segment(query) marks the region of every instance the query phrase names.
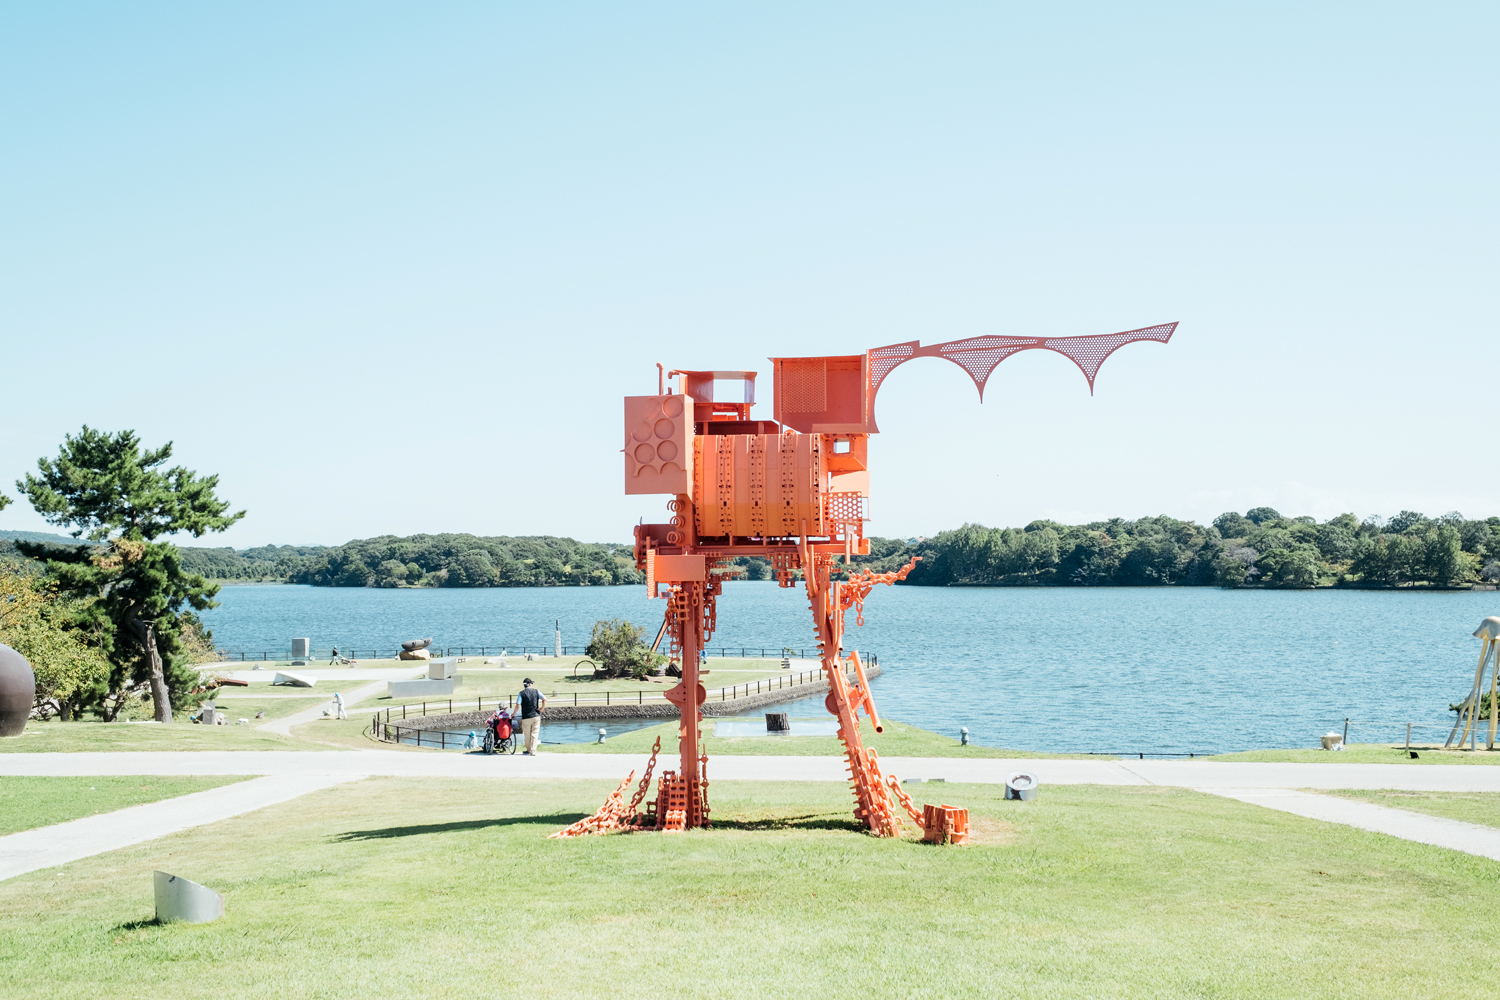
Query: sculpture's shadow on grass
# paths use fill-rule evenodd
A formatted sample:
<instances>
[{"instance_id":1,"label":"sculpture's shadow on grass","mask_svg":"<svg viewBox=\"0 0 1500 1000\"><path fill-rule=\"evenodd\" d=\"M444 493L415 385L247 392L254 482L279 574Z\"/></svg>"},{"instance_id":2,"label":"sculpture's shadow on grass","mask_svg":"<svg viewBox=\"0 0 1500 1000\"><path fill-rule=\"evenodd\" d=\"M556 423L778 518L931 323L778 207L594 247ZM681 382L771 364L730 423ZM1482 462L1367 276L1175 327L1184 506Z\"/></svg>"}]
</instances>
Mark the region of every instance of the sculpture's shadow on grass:
<instances>
[{"instance_id":1,"label":"sculpture's shadow on grass","mask_svg":"<svg viewBox=\"0 0 1500 1000\"><path fill-rule=\"evenodd\" d=\"M813 813L815 814L766 816L753 818L723 819L711 815L712 829L757 832L784 830L831 830L853 832L864 832L864 828L847 815L831 813Z\"/></svg>"},{"instance_id":2,"label":"sculpture's shadow on grass","mask_svg":"<svg viewBox=\"0 0 1500 1000\"><path fill-rule=\"evenodd\" d=\"M400 826L369 830L349 831L330 838L335 843L344 843L479 830L491 828L533 824L564 827L584 818L588 814L576 813L558 813L550 815L510 817L418 825Z\"/></svg>"}]
</instances>

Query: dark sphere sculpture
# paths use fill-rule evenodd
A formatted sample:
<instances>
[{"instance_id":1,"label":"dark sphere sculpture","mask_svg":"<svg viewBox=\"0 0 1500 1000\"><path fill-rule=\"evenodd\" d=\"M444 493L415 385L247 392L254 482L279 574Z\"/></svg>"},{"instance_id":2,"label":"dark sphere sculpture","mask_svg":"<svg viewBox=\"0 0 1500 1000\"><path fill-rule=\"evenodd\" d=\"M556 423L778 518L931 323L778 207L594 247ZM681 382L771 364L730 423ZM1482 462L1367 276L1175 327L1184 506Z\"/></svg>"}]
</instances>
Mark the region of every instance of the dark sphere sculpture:
<instances>
[{"instance_id":1,"label":"dark sphere sculpture","mask_svg":"<svg viewBox=\"0 0 1500 1000\"><path fill-rule=\"evenodd\" d=\"M0 644L0 738L22 735L33 706L35 697L35 675L29 662L20 654L8 646Z\"/></svg>"}]
</instances>

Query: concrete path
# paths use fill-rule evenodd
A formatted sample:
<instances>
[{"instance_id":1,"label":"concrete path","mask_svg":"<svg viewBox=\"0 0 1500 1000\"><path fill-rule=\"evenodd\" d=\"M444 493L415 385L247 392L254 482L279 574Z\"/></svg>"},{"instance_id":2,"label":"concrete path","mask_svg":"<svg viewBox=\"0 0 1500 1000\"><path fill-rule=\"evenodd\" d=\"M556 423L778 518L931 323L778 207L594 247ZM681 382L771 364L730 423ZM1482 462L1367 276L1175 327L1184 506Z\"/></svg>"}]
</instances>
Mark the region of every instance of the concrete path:
<instances>
[{"instance_id":1,"label":"concrete path","mask_svg":"<svg viewBox=\"0 0 1500 1000\"><path fill-rule=\"evenodd\" d=\"M269 668L262 670L235 670L227 674L231 679L242 680L254 686L270 685L277 672L292 673L314 679L320 684L378 680L403 680L419 675L425 675L427 667L424 661L414 667L406 665L377 668L353 667L291 667ZM283 690L298 690L292 687Z\"/></svg>"},{"instance_id":2,"label":"concrete path","mask_svg":"<svg viewBox=\"0 0 1500 1000\"><path fill-rule=\"evenodd\" d=\"M249 812L348 781L348 777L320 775L298 776L276 775L252 780L0 837L0 881L31 871L59 865Z\"/></svg>"},{"instance_id":3,"label":"concrete path","mask_svg":"<svg viewBox=\"0 0 1500 1000\"><path fill-rule=\"evenodd\" d=\"M263 775L262 779L0 839L0 878L96 853L272 804L330 785L369 776L514 779L523 778L620 780L631 771L643 772L646 755L592 754L492 755L461 752L417 752L370 749L347 751L249 751L26 753L0 754L0 775ZM1185 788L1500 860L1500 830L1290 789L1395 789L1417 791L1500 792L1500 766L1446 765L1250 763L882 757L883 771L900 777L1001 784L1013 772L1023 770L1036 775L1041 784L1155 785ZM708 762L710 780L845 781L842 758L719 755ZM286 727L321 717L322 706L276 722ZM369 696L362 690L351 693L350 699Z\"/></svg>"},{"instance_id":4,"label":"concrete path","mask_svg":"<svg viewBox=\"0 0 1500 1000\"><path fill-rule=\"evenodd\" d=\"M1353 800L1286 789L1235 789L1214 787L1198 789L1204 792L1313 819L1352 826L1361 829L1480 856L1500 861L1500 829Z\"/></svg>"},{"instance_id":5,"label":"concrete path","mask_svg":"<svg viewBox=\"0 0 1500 1000\"><path fill-rule=\"evenodd\" d=\"M643 770L646 754L544 753L536 757L476 753L371 749L339 751L193 751L37 753L0 753L0 775L184 775L200 774L440 777L527 777L619 780L632 769ZM1500 765L1443 765L1171 762L1100 760L909 758L881 757L882 770L904 778L941 778L957 782L1000 783L1020 769L1036 775L1042 784L1158 785L1196 789L1311 788L1395 789L1419 791L1500 792ZM845 781L842 758L832 757L717 755L708 760L710 780L803 781Z\"/></svg>"},{"instance_id":6,"label":"concrete path","mask_svg":"<svg viewBox=\"0 0 1500 1000\"><path fill-rule=\"evenodd\" d=\"M330 700L282 718L263 723L254 728L291 737L291 727L304 723L315 721L322 718L325 710L331 710L333 703L330 696ZM366 699L376 696L386 689L387 680L380 681L362 686L344 694L344 702L347 714L351 707Z\"/></svg>"}]
</instances>

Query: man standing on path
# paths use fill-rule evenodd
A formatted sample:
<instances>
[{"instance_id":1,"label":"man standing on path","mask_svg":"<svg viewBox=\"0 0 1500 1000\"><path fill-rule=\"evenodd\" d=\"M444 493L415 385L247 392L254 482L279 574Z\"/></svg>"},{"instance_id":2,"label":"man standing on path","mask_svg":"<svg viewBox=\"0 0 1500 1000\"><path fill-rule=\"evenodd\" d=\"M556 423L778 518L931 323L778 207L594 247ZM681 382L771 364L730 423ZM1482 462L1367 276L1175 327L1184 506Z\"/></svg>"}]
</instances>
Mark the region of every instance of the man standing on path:
<instances>
[{"instance_id":1,"label":"man standing on path","mask_svg":"<svg viewBox=\"0 0 1500 1000\"><path fill-rule=\"evenodd\" d=\"M540 735L541 715L545 708L546 698L533 685L532 679L528 677L523 680L523 689L517 697L521 710L521 727L524 740L524 755L535 755Z\"/></svg>"}]
</instances>

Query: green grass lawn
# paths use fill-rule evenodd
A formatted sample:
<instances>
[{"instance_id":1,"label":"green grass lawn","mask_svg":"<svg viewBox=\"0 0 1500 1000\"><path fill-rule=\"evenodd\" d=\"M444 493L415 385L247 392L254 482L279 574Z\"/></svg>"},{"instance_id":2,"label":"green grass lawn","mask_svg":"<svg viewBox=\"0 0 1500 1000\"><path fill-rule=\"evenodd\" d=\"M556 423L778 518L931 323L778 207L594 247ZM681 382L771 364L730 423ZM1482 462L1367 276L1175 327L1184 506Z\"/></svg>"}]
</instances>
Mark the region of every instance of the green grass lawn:
<instances>
[{"instance_id":1,"label":"green grass lawn","mask_svg":"<svg viewBox=\"0 0 1500 1000\"><path fill-rule=\"evenodd\" d=\"M1431 764L1500 764L1500 752L1444 750L1439 747L1413 746L1420 756L1414 760L1403 746L1387 744L1351 744L1343 751L1326 751L1319 749L1271 749L1222 754L1203 758L1213 761L1250 762L1357 763L1391 763L1416 765Z\"/></svg>"},{"instance_id":2,"label":"green grass lawn","mask_svg":"<svg viewBox=\"0 0 1500 1000\"><path fill-rule=\"evenodd\" d=\"M958 741L892 720L884 720L885 734L876 735L865 720L861 720L863 740L884 756L1070 758L1064 755L960 745ZM712 720L705 720L705 751L711 755L807 755L842 756L842 746L835 737L775 737L722 739L712 736ZM373 742L369 736L370 711L351 712L348 720L320 719L297 726L292 732L299 739L352 748L404 749L412 752L439 753L460 751ZM594 742L562 744L545 743L542 752L628 754L649 754L656 738L661 736L663 759L677 753L677 724L676 720L611 737L602 746ZM541 732L544 742L548 737L545 723ZM608 729L610 720L598 723ZM1092 759L1080 754L1071 758Z\"/></svg>"},{"instance_id":3,"label":"green grass lawn","mask_svg":"<svg viewBox=\"0 0 1500 1000\"><path fill-rule=\"evenodd\" d=\"M851 828L848 791L833 783L713 783L714 831L547 840L545 835L596 808L610 786L606 783L371 779L319 793L315 809L302 799L0 884L0 976L8 998L173 996L456 998L520 992L545 997L637 997L667 984L692 997L968 997L1444 998L1490 993L1500 930L1480 917L1500 885L1496 862L1187 791L1154 787L1047 786L1034 803L1005 802L995 786L947 785L943 799L970 807L976 843L959 849L876 840ZM227 917L206 925L153 924L151 871L158 866L226 893Z\"/></svg>"},{"instance_id":4,"label":"green grass lawn","mask_svg":"<svg viewBox=\"0 0 1500 1000\"><path fill-rule=\"evenodd\" d=\"M229 689L236 692L227 696L221 695L213 699L218 708L235 719L246 718L251 725L283 717L331 701L332 691L322 695L283 697L239 689ZM201 701L195 701L192 709L195 713L201 705ZM264 711L264 718L256 719L256 713Z\"/></svg>"},{"instance_id":5,"label":"green grass lawn","mask_svg":"<svg viewBox=\"0 0 1500 1000\"><path fill-rule=\"evenodd\" d=\"M860 718L861 733L865 746L874 747L881 756L1002 758L1006 757L1091 759L1083 755L1049 754L970 745L965 747L957 740L889 719L883 719L884 734L876 734L866 719ZM842 756L843 748L836 736L762 737L719 738L713 735L713 720L706 719L703 726L705 751L710 755L761 755ZM608 737L606 744L588 743L549 745L543 748L548 752L589 753L649 753L657 737L661 737L663 754L676 754L678 744L677 721ZM543 739L547 736L544 722Z\"/></svg>"},{"instance_id":6,"label":"green grass lawn","mask_svg":"<svg viewBox=\"0 0 1500 1000\"><path fill-rule=\"evenodd\" d=\"M129 776L58 777L0 776L0 835L13 833L221 786L246 779L235 776L193 777Z\"/></svg>"},{"instance_id":7,"label":"green grass lawn","mask_svg":"<svg viewBox=\"0 0 1500 1000\"><path fill-rule=\"evenodd\" d=\"M0 752L47 752L199 750L327 750L331 747L261 731L250 725L204 726L187 722L184 718L170 724L133 724L90 721L60 722L29 722L22 736L0 739Z\"/></svg>"},{"instance_id":8,"label":"green grass lawn","mask_svg":"<svg viewBox=\"0 0 1500 1000\"><path fill-rule=\"evenodd\" d=\"M1344 797L1399 809L1408 810L1493 827L1500 827L1500 793L1430 792L1418 792L1398 790L1339 790L1321 793Z\"/></svg>"},{"instance_id":9,"label":"green grass lawn","mask_svg":"<svg viewBox=\"0 0 1500 1000\"><path fill-rule=\"evenodd\" d=\"M294 737L303 743L314 744L313 749L365 749L396 750L425 753L456 752L410 746L403 744L378 742L372 738L369 731L373 712L349 710L349 719L341 720L322 718L295 726L292 730Z\"/></svg>"}]
</instances>

